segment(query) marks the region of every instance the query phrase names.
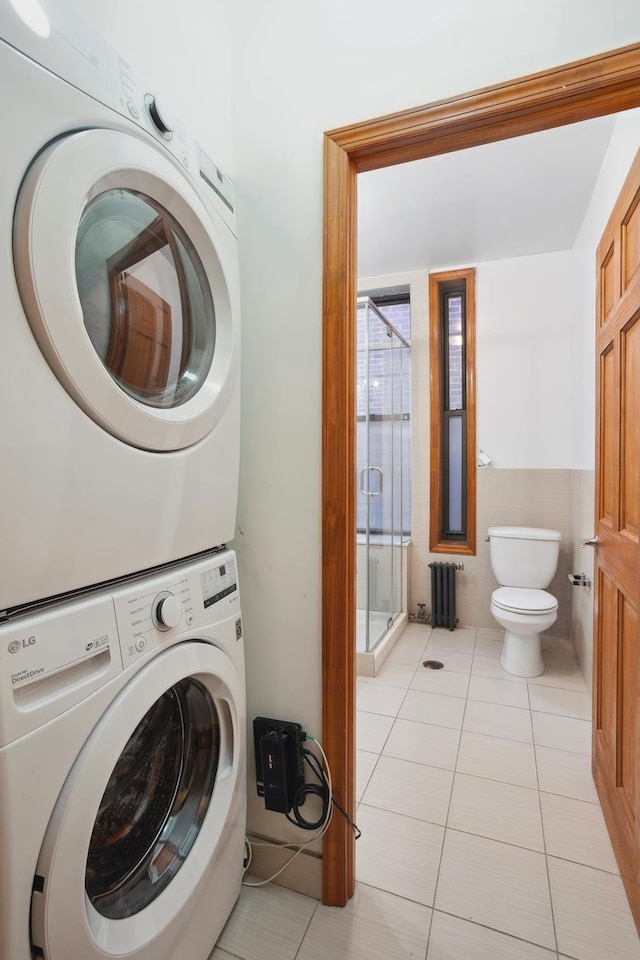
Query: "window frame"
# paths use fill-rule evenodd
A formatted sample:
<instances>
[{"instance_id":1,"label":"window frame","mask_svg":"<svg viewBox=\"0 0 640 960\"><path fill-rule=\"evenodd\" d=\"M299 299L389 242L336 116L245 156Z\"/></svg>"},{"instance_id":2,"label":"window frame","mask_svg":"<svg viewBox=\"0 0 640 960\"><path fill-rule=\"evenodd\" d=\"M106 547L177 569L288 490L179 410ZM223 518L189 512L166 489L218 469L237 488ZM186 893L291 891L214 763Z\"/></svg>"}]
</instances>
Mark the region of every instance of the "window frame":
<instances>
[{"instance_id":1,"label":"window frame","mask_svg":"<svg viewBox=\"0 0 640 960\"><path fill-rule=\"evenodd\" d=\"M476 271L473 267L429 274L430 412L430 517L429 546L430 552L474 556L476 552L476 498L477 476L476 453L476 354L475 341L476 314L475 299ZM463 290L464 314L463 370L464 420L466 424L466 490L463 486L463 517L467 517L465 535L446 535L444 531L445 502L444 497L448 485L445 475L445 461L447 453L444 430L449 420L449 412L445 407L446 384L443 364L447 354L447 345L444 340L442 307L445 296Z\"/></svg>"}]
</instances>

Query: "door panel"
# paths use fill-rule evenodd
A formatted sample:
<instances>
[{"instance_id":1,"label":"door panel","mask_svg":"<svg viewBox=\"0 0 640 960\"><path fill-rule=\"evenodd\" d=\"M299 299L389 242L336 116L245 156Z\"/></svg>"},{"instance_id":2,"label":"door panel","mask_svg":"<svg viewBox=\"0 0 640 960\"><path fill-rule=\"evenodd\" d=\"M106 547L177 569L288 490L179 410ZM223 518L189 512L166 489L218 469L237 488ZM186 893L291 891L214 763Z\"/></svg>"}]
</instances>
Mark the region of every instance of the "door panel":
<instances>
[{"instance_id":1,"label":"door panel","mask_svg":"<svg viewBox=\"0 0 640 960\"><path fill-rule=\"evenodd\" d=\"M614 752L616 740L616 696L617 674L617 591L613 580L601 570L598 573L598 603L599 627L598 638L599 682L596 701L596 727L607 742L607 750Z\"/></svg>"},{"instance_id":2,"label":"door panel","mask_svg":"<svg viewBox=\"0 0 640 960\"><path fill-rule=\"evenodd\" d=\"M600 267L600 278L601 292L599 318L599 325L605 323L616 299L618 295L615 286L616 273L614 257L614 248L612 245L607 252L603 261Z\"/></svg>"},{"instance_id":3,"label":"door panel","mask_svg":"<svg viewBox=\"0 0 640 960\"><path fill-rule=\"evenodd\" d=\"M613 529L617 498L615 465L617 433L615 427L617 418L616 399L616 377L614 348L610 347L600 357L600 389L599 393L601 422L601 431L600 442L603 452L600 463L600 501L599 519Z\"/></svg>"},{"instance_id":4,"label":"door panel","mask_svg":"<svg viewBox=\"0 0 640 960\"><path fill-rule=\"evenodd\" d=\"M622 596L621 601L620 690L620 714L619 733L620 741L618 753L619 765L617 783L626 801L628 819L633 822L636 807L638 766L637 761L637 738L636 734L638 713L638 655L637 648L638 626L638 613L635 605Z\"/></svg>"},{"instance_id":5,"label":"door panel","mask_svg":"<svg viewBox=\"0 0 640 960\"><path fill-rule=\"evenodd\" d=\"M640 931L640 821L638 777L640 668L638 611L640 594L640 151L635 159L610 218L597 251L598 310L596 344L597 358L596 532L599 540L595 574L597 587L595 611L593 773L627 895Z\"/></svg>"},{"instance_id":6,"label":"door panel","mask_svg":"<svg viewBox=\"0 0 640 960\"><path fill-rule=\"evenodd\" d=\"M622 225L623 289L626 289L632 278L640 266L640 190L634 196Z\"/></svg>"},{"instance_id":7,"label":"door panel","mask_svg":"<svg viewBox=\"0 0 640 960\"><path fill-rule=\"evenodd\" d=\"M622 440L621 463L622 468L621 483L621 530L637 543L640 525L640 490L637 465L638 439L638 425L640 421L640 396L637 379L640 368L640 313L623 332L622 347Z\"/></svg>"},{"instance_id":8,"label":"door panel","mask_svg":"<svg viewBox=\"0 0 640 960\"><path fill-rule=\"evenodd\" d=\"M139 395L149 394L153 396L164 391L167 386L169 371L172 335L172 318L170 305L145 284L132 275L124 273L120 281L121 301L126 307L126 338L121 339L122 347L120 354L113 361L113 369L123 383L131 388Z\"/></svg>"}]
</instances>

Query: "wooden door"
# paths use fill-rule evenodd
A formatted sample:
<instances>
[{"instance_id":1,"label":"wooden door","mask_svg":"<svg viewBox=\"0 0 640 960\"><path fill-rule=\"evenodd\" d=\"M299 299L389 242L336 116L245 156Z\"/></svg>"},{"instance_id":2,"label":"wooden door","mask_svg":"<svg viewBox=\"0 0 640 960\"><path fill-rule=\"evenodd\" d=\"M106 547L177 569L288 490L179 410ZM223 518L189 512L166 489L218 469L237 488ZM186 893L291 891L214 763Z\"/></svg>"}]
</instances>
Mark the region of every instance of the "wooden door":
<instances>
[{"instance_id":1,"label":"wooden door","mask_svg":"<svg viewBox=\"0 0 640 960\"><path fill-rule=\"evenodd\" d=\"M138 397L154 397L163 393L167 386L171 354L172 320L170 305L152 289L131 274L123 273L118 279L118 311L116 329L112 331L112 341L108 359L109 367L122 383L134 390Z\"/></svg>"},{"instance_id":2,"label":"wooden door","mask_svg":"<svg viewBox=\"0 0 640 960\"><path fill-rule=\"evenodd\" d=\"M596 531L598 542L595 570L593 774L634 918L640 932L640 706L639 606L640 601L640 150L634 161L597 250L597 350Z\"/></svg>"}]
</instances>

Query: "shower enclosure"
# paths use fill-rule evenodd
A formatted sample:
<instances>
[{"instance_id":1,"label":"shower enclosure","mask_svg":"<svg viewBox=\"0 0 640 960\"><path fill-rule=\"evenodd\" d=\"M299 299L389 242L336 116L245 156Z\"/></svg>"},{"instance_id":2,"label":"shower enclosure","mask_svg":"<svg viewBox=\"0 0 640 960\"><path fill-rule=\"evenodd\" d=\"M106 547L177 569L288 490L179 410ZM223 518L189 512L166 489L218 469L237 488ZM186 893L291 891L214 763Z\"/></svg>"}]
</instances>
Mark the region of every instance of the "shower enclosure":
<instances>
[{"instance_id":1,"label":"shower enclosure","mask_svg":"<svg viewBox=\"0 0 640 960\"><path fill-rule=\"evenodd\" d=\"M356 632L358 653L371 653L402 612L403 580L402 544L410 535L410 373L409 304L403 304L401 310L393 310L398 329L368 297L359 297L357 303L357 428L357 617Z\"/></svg>"}]
</instances>

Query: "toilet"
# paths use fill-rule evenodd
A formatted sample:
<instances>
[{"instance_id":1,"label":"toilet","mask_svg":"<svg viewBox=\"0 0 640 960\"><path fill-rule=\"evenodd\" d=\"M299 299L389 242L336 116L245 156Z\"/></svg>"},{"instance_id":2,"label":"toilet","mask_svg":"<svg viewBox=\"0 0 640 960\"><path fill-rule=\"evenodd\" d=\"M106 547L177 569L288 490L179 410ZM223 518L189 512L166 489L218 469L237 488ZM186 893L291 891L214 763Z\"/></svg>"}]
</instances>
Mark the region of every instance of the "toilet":
<instances>
[{"instance_id":1,"label":"toilet","mask_svg":"<svg viewBox=\"0 0 640 960\"><path fill-rule=\"evenodd\" d=\"M516 676L534 677L544 673L544 663L541 652L540 634L551 626L557 618L558 601L545 588L551 581L556 571L561 535L559 531L532 527L498 526L489 528L490 556L493 573L500 586L492 593L490 611L495 619L505 631L500 663L506 671Z\"/></svg>"}]
</instances>

